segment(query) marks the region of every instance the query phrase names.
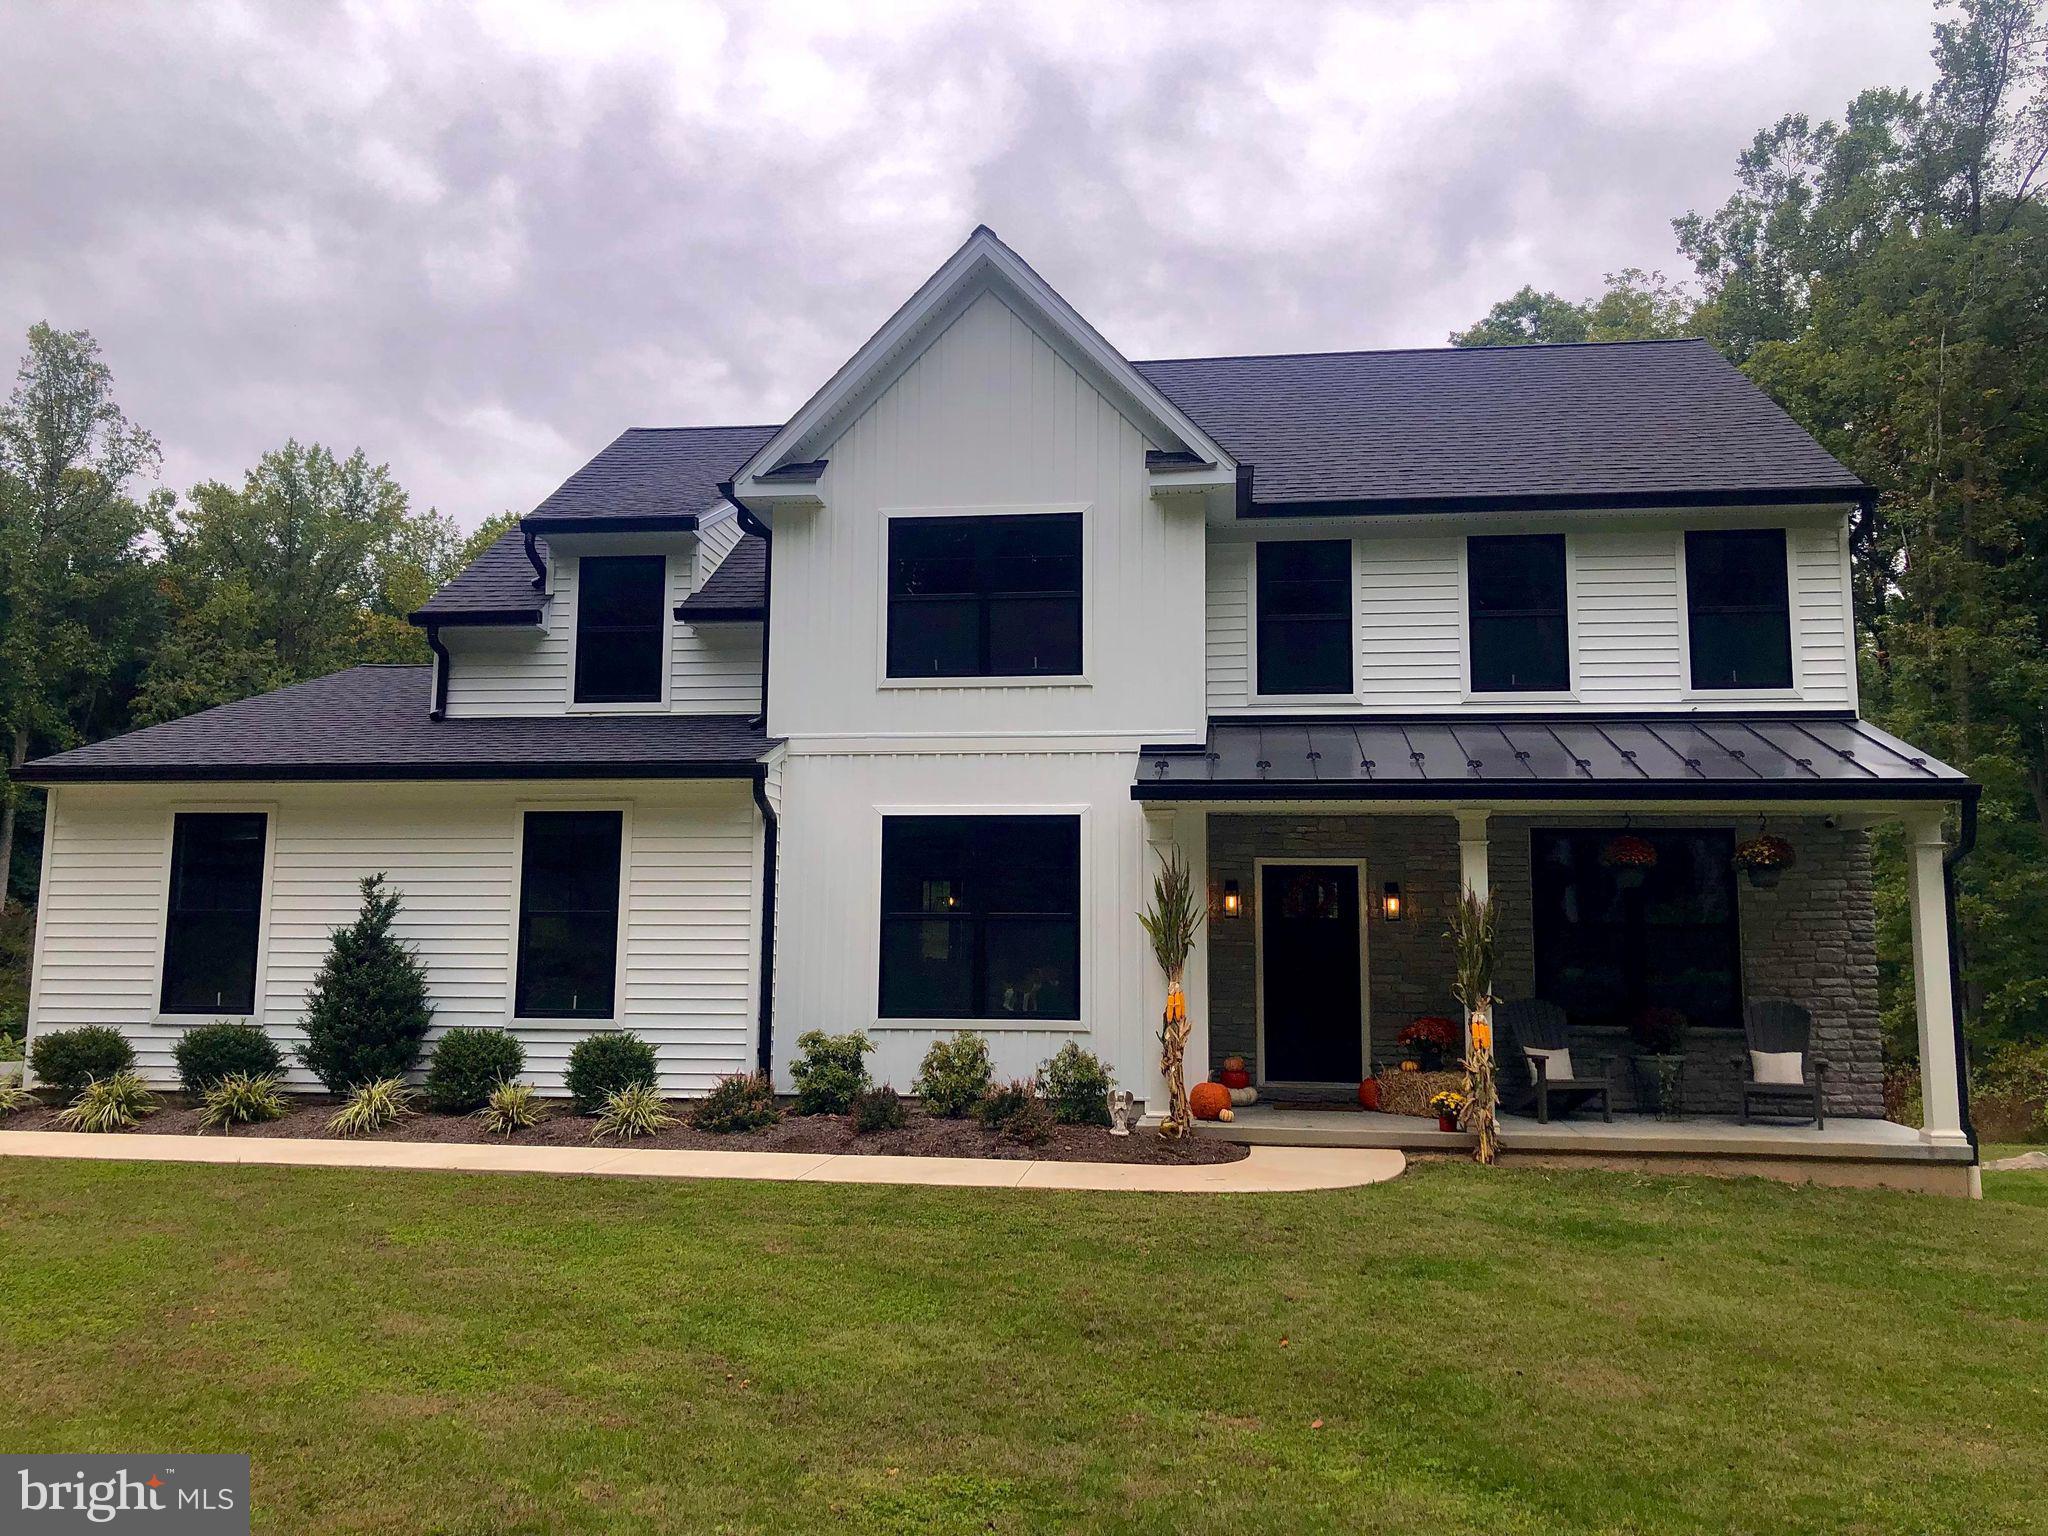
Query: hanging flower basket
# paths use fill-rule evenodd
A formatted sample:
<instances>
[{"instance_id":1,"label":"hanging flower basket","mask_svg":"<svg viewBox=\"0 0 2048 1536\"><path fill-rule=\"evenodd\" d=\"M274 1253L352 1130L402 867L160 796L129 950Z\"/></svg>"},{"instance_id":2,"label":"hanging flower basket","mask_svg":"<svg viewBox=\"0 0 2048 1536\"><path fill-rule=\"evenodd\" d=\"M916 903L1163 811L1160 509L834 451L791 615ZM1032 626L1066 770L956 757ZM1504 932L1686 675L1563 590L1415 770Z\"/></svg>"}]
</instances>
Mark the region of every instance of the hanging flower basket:
<instances>
[{"instance_id":1,"label":"hanging flower basket","mask_svg":"<svg viewBox=\"0 0 2048 1536\"><path fill-rule=\"evenodd\" d=\"M1796 853L1789 841L1773 835L1763 834L1739 843L1734 852L1733 863L1746 872L1752 885L1759 888L1775 888L1784 870L1796 863Z\"/></svg>"},{"instance_id":2,"label":"hanging flower basket","mask_svg":"<svg viewBox=\"0 0 2048 1536\"><path fill-rule=\"evenodd\" d=\"M1656 847L1646 839L1626 832L1610 839L1601 849L1600 860L1602 866L1615 872L1618 883L1628 888L1639 887L1648 871L1658 863Z\"/></svg>"}]
</instances>

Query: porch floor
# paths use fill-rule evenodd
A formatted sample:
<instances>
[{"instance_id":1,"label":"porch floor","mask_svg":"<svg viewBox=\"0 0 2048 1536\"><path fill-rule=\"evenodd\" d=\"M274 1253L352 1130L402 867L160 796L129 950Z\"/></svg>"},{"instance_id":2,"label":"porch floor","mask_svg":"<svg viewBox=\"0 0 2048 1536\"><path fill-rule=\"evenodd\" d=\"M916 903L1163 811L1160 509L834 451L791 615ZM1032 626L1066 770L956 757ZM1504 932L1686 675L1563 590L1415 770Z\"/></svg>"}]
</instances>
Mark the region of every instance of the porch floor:
<instances>
[{"instance_id":1,"label":"porch floor","mask_svg":"<svg viewBox=\"0 0 2048 1536\"><path fill-rule=\"evenodd\" d=\"M1831 1118L1823 1130L1809 1124L1754 1122L1745 1125L1731 1117L1688 1116L1668 1120L1620 1114L1610 1123L1582 1113L1540 1124L1531 1116L1502 1115L1501 1143L1504 1153L1630 1158L1801 1159L1848 1162L1970 1163L1971 1149L1930 1144L1914 1129L1881 1119ZM1432 1122L1417 1117L1343 1109L1311 1109L1262 1103L1240 1107L1231 1123L1199 1123L1199 1134L1254 1145L1381 1147L1417 1152L1468 1150L1474 1143L1469 1133L1439 1131Z\"/></svg>"}]
</instances>

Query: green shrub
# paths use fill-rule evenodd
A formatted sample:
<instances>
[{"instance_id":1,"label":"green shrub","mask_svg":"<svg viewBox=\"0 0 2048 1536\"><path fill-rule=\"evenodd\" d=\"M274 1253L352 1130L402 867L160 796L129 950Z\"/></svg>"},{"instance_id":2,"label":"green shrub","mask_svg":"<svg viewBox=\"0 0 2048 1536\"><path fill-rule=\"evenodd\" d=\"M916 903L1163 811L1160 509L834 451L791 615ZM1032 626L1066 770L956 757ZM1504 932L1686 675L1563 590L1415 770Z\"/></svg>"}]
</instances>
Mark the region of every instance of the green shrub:
<instances>
[{"instance_id":1,"label":"green shrub","mask_svg":"<svg viewBox=\"0 0 2048 1536\"><path fill-rule=\"evenodd\" d=\"M424 1095L433 1109L448 1114L468 1113L483 1106L496 1086L516 1079L524 1067L524 1051L518 1040L504 1030L491 1028L458 1028L449 1030L436 1045L425 1080Z\"/></svg>"},{"instance_id":2,"label":"green shrub","mask_svg":"<svg viewBox=\"0 0 2048 1536\"><path fill-rule=\"evenodd\" d=\"M414 1112L411 1106L414 1091L396 1076L366 1082L355 1089L339 1111L329 1120L327 1130L346 1137L364 1135L386 1128Z\"/></svg>"},{"instance_id":3,"label":"green shrub","mask_svg":"<svg viewBox=\"0 0 2048 1536\"><path fill-rule=\"evenodd\" d=\"M492 1088L483 1106L476 1114L486 1130L494 1134L509 1135L516 1131L530 1129L546 1117L547 1109L533 1085L514 1081L501 1081Z\"/></svg>"},{"instance_id":4,"label":"green shrub","mask_svg":"<svg viewBox=\"0 0 2048 1536\"><path fill-rule=\"evenodd\" d=\"M993 1070L986 1039L971 1031L963 1031L946 1040L934 1040L925 1054L912 1089L928 1114L945 1118L962 1118L974 1112L993 1081Z\"/></svg>"},{"instance_id":5,"label":"green shrub","mask_svg":"<svg viewBox=\"0 0 2048 1536\"><path fill-rule=\"evenodd\" d=\"M690 1106L685 1118L693 1129L710 1133L731 1134L753 1131L776 1123L781 1117L770 1079L764 1074L733 1074L721 1079L710 1092Z\"/></svg>"},{"instance_id":6,"label":"green shrub","mask_svg":"<svg viewBox=\"0 0 2048 1536\"><path fill-rule=\"evenodd\" d=\"M30 1050L30 1064L38 1083L56 1090L66 1101L75 1098L92 1079L109 1079L132 1070L135 1059L133 1049L119 1031L101 1026L88 1026L39 1035Z\"/></svg>"},{"instance_id":7,"label":"green shrub","mask_svg":"<svg viewBox=\"0 0 2048 1536\"><path fill-rule=\"evenodd\" d=\"M250 1078L277 1077L284 1069L283 1053L259 1025L223 1020L190 1028L180 1037L173 1052L182 1088L190 1095L201 1096L228 1077L237 1074Z\"/></svg>"},{"instance_id":8,"label":"green shrub","mask_svg":"<svg viewBox=\"0 0 2048 1536\"><path fill-rule=\"evenodd\" d=\"M853 1128L856 1134L869 1134L902 1128L908 1121L902 1098L890 1084L864 1089L854 1097L850 1111Z\"/></svg>"},{"instance_id":9,"label":"green shrub","mask_svg":"<svg viewBox=\"0 0 2048 1536\"><path fill-rule=\"evenodd\" d=\"M1052 1113L1039 1093L1036 1079L1024 1078L991 1086L977 1108L977 1115L984 1127L999 1134L1005 1140L1032 1146L1043 1145L1051 1136L1054 1124Z\"/></svg>"},{"instance_id":10,"label":"green shrub","mask_svg":"<svg viewBox=\"0 0 2048 1536\"><path fill-rule=\"evenodd\" d=\"M650 1135L675 1123L675 1117L668 1112L658 1090L651 1082L636 1082L607 1095L596 1117L594 1138L611 1137L629 1139Z\"/></svg>"},{"instance_id":11,"label":"green shrub","mask_svg":"<svg viewBox=\"0 0 2048 1536\"><path fill-rule=\"evenodd\" d=\"M1053 1119L1059 1124L1105 1126L1112 1124L1107 1100L1115 1081L1110 1071L1099 1058L1069 1040L1043 1067L1040 1081Z\"/></svg>"},{"instance_id":12,"label":"green shrub","mask_svg":"<svg viewBox=\"0 0 2048 1536\"><path fill-rule=\"evenodd\" d=\"M392 931L403 904L398 891L387 888L380 873L361 880L361 906L355 922L332 932L329 951L308 997L305 1027L307 1038L299 1053L305 1065L333 1093L347 1093L361 1084L406 1076L416 1065L433 1015L425 971L415 951Z\"/></svg>"},{"instance_id":13,"label":"green shrub","mask_svg":"<svg viewBox=\"0 0 2048 1536\"><path fill-rule=\"evenodd\" d=\"M571 1052L565 1081L580 1114L594 1113L611 1094L632 1086L654 1083L658 1074L654 1048L629 1031L594 1033L579 1041Z\"/></svg>"},{"instance_id":14,"label":"green shrub","mask_svg":"<svg viewBox=\"0 0 2048 1536\"><path fill-rule=\"evenodd\" d=\"M5 1029L0 1029L0 1064L17 1063L24 1061L24 1045L22 1035L15 1026L10 1025Z\"/></svg>"},{"instance_id":15,"label":"green shrub","mask_svg":"<svg viewBox=\"0 0 2048 1536\"><path fill-rule=\"evenodd\" d=\"M874 1048L866 1034L857 1031L835 1036L813 1030L800 1035L796 1042L801 1053L790 1069L797 1088L797 1112L806 1115L847 1113L855 1096L870 1084L863 1057Z\"/></svg>"},{"instance_id":16,"label":"green shrub","mask_svg":"<svg viewBox=\"0 0 2048 1536\"><path fill-rule=\"evenodd\" d=\"M1979 1098L1979 1118L2009 1121L2017 1132L2028 1137L2048 1137L2048 1041L2014 1042L1999 1047L1974 1074L1974 1091Z\"/></svg>"},{"instance_id":17,"label":"green shrub","mask_svg":"<svg viewBox=\"0 0 2048 1536\"><path fill-rule=\"evenodd\" d=\"M159 1106L155 1097L138 1076L131 1071L120 1071L105 1077L89 1079L72 1104L57 1115L57 1124L64 1129L83 1132L108 1132L132 1129L145 1117L155 1113Z\"/></svg>"},{"instance_id":18,"label":"green shrub","mask_svg":"<svg viewBox=\"0 0 2048 1536\"><path fill-rule=\"evenodd\" d=\"M273 1121L284 1117L290 1111L276 1075L252 1075L235 1071L225 1076L204 1092L200 1130L226 1129L235 1124L249 1124Z\"/></svg>"}]
</instances>

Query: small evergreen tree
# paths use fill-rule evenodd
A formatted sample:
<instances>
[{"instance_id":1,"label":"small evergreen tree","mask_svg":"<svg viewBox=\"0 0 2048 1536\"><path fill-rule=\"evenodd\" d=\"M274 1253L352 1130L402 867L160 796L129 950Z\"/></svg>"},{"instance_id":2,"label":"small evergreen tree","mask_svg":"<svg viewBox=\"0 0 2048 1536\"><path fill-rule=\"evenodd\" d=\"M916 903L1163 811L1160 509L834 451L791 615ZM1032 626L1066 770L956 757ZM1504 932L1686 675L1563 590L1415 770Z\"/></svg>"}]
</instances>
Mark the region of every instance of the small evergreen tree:
<instances>
[{"instance_id":1,"label":"small evergreen tree","mask_svg":"<svg viewBox=\"0 0 2048 1536\"><path fill-rule=\"evenodd\" d=\"M305 1024L307 1039L299 1054L304 1063L333 1093L345 1093L364 1083L406 1075L417 1064L432 1015L425 971L415 951L391 932L402 905L400 893L386 886L381 872L361 881L362 906L353 925L333 931L330 950L309 995Z\"/></svg>"}]
</instances>

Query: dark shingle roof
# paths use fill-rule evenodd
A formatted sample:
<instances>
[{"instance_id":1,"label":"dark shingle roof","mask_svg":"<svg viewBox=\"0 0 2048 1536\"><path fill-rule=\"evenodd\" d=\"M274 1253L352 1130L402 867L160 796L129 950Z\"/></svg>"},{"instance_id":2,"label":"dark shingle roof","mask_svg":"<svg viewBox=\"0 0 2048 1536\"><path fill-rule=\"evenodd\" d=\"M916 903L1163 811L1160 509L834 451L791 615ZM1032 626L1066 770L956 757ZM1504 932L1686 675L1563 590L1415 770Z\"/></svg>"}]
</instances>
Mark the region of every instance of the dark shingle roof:
<instances>
[{"instance_id":1,"label":"dark shingle roof","mask_svg":"<svg viewBox=\"0 0 2048 1536\"><path fill-rule=\"evenodd\" d=\"M741 537L719 563L702 587L677 607L677 616L687 621L704 622L760 619L765 612L766 562L767 545L760 537L748 534Z\"/></svg>"},{"instance_id":2,"label":"dark shingle roof","mask_svg":"<svg viewBox=\"0 0 2048 1536\"><path fill-rule=\"evenodd\" d=\"M760 727L745 716L631 715L453 718L436 722L429 718L430 668L422 666L363 666L29 763L14 774L24 782L571 777L748 777L769 743Z\"/></svg>"},{"instance_id":3,"label":"dark shingle roof","mask_svg":"<svg viewBox=\"0 0 2048 1536\"><path fill-rule=\"evenodd\" d=\"M535 570L524 550L521 530L512 529L491 544L452 580L442 586L412 618L421 623L537 622L543 606L542 595L534 588ZM541 561L546 562L545 540L536 540Z\"/></svg>"},{"instance_id":4,"label":"dark shingle roof","mask_svg":"<svg viewBox=\"0 0 2048 1536\"><path fill-rule=\"evenodd\" d=\"M1559 713L1513 719L1373 718L1354 721L1211 720L1204 746L1141 748L1134 799L1441 799L1445 798L1616 799L1973 798L1978 788L1966 775L1864 721L1846 716L1666 715L1613 718Z\"/></svg>"},{"instance_id":5,"label":"dark shingle roof","mask_svg":"<svg viewBox=\"0 0 2048 1536\"><path fill-rule=\"evenodd\" d=\"M1855 497L1863 485L1705 341L1686 341L1203 358L1135 363L1136 368L1243 463L1254 465L1253 502L1260 508L1321 501L1365 504L1552 500L1560 505L1785 495Z\"/></svg>"},{"instance_id":6,"label":"dark shingle roof","mask_svg":"<svg viewBox=\"0 0 2048 1536\"><path fill-rule=\"evenodd\" d=\"M612 520L696 515L719 500L718 486L779 430L773 426L627 429L537 507L530 517L544 523L571 520L600 524Z\"/></svg>"}]
</instances>

